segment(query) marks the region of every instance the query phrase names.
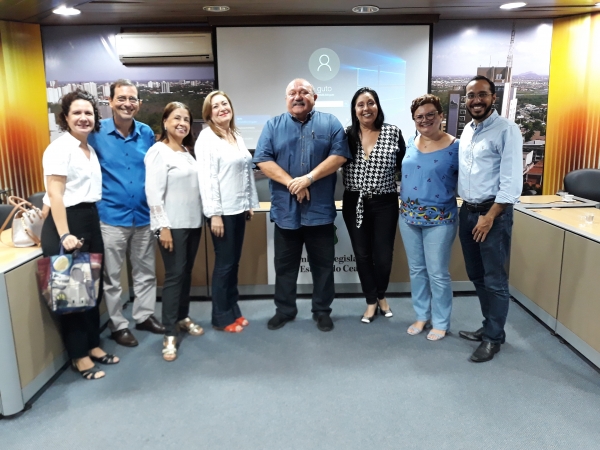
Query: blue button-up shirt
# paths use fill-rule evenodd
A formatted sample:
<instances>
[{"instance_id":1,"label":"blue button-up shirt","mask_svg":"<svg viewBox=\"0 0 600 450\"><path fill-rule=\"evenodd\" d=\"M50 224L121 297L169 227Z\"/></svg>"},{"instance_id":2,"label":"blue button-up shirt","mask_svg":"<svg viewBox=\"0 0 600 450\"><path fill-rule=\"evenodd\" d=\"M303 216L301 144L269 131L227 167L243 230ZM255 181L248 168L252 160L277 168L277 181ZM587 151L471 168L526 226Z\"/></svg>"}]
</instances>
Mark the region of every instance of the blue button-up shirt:
<instances>
[{"instance_id":1,"label":"blue button-up shirt","mask_svg":"<svg viewBox=\"0 0 600 450\"><path fill-rule=\"evenodd\" d=\"M479 203L492 199L497 203L503 203L514 204L518 202L522 191L523 181L522 150L523 140L519 127L513 122L498 115L494 110L490 116L478 124L472 121L465 127L460 139L459 150L459 165L458 194L464 200L470 203Z\"/></svg>"},{"instance_id":2,"label":"blue button-up shirt","mask_svg":"<svg viewBox=\"0 0 600 450\"><path fill-rule=\"evenodd\" d=\"M88 140L97 153L102 172L102 200L97 205L100 220L108 225L126 227L137 227L149 225L150 221L149 212L145 191L145 169L144 158L148 150L155 142L155 135L151 128L147 125L134 120L134 130L125 138L115 127L113 118L101 120L101 127L99 132L90 134Z\"/></svg>"},{"instance_id":3,"label":"blue button-up shirt","mask_svg":"<svg viewBox=\"0 0 600 450\"><path fill-rule=\"evenodd\" d=\"M257 164L262 162L273 161L293 178L306 175L332 154L351 159L345 132L341 124L334 115L311 110L304 124L288 113L270 119L265 126L258 141L253 161ZM271 218L281 229L297 229L303 226L315 226L329 224L335 220L336 214L334 195L336 180L336 172L314 182L310 187L310 201L299 202L289 192L286 186L270 180L271 196Z\"/></svg>"}]
</instances>

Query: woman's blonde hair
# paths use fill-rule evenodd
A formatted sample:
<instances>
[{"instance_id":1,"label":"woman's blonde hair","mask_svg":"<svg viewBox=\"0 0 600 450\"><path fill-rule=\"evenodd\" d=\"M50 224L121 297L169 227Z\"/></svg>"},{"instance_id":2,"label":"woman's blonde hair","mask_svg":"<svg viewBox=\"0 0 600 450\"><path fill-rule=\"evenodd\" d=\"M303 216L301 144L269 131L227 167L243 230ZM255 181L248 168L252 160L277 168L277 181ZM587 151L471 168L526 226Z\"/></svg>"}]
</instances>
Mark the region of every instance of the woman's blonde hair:
<instances>
[{"instance_id":1,"label":"woman's blonde hair","mask_svg":"<svg viewBox=\"0 0 600 450\"><path fill-rule=\"evenodd\" d=\"M234 137L239 133L237 128L235 124L235 116L234 109L232 103L230 99L225 92L218 90L210 93L206 96L203 106L202 111L202 116L205 122L208 123L212 131L218 136L223 139L226 139L226 136L221 129L220 129L213 123L212 118L212 100L215 96L220 95L224 96L227 100L229 104L231 110L232 116L229 128L231 132Z\"/></svg>"}]
</instances>

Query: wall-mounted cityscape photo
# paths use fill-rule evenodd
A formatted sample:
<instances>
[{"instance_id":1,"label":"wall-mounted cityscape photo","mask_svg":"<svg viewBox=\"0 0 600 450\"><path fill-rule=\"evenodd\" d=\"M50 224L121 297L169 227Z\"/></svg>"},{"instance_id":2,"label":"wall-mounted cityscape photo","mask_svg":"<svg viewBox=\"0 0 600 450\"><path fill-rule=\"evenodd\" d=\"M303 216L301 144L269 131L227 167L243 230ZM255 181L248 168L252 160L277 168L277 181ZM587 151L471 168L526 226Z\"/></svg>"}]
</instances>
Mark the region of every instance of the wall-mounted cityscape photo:
<instances>
[{"instance_id":1,"label":"wall-mounted cityscape photo","mask_svg":"<svg viewBox=\"0 0 600 450\"><path fill-rule=\"evenodd\" d=\"M550 58L550 51L552 26L550 21L522 20L515 21L503 20L499 21L446 21L435 25L434 32L431 91L441 99L445 115L445 130L459 139L464 128L471 119L465 103L465 89L468 82L474 75L483 75L495 82L497 95L494 107L500 115L520 125L523 141L523 195L541 194L543 181Z\"/></svg>"},{"instance_id":2,"label":"wall-mounted cityscape photo","mask_svg":"<svg viewBox=\"0 0 600 450\"><path fill-rule=\"evenodd\" d=\"M151 126L158 136L161 131L161 119L164 108L169 102L178 101L185 103L190 107L194 120L193 130L197 136L202 127L201 115L204 99L214 88L214 67L212 63L200 64L124 65L120 60L115 47L115 36L122 31L120 26L100 25L96 26L42 27L49 120L52 141L61 133L56 124L56 115L60 110L59 101L62 96L78 88L88 91L98 100L100 113L103 118L113 117L108 102L110 95L110 84L121 78L131 80L137 87L141 105L136 119Z\"/></svg>"},{"instance_id":3,"label":"wall-mounted cityscape photo","mask_svg":"<svg viewBox=\"0 0 600 450\"><path fill-rule=\"evenodd\" d=\"M191 109L195 124L193 130L196 136L202 128L202 106L206 95L214 89L214 80L131 80L136 85L141 103L136 119L149 125L158 136L161 131L161 118L165 105L173 101L177 101L187 104ZM91 93L98 101L99 111L102 118L110 118L112 114L109 104L111 81L98 81L62 82L55 80L47 82L47 95L51 140L57 138L61 133L56 123L56 115L61 111L59 102L62 96L79 88Z\"/></svg>"}]
</instances>

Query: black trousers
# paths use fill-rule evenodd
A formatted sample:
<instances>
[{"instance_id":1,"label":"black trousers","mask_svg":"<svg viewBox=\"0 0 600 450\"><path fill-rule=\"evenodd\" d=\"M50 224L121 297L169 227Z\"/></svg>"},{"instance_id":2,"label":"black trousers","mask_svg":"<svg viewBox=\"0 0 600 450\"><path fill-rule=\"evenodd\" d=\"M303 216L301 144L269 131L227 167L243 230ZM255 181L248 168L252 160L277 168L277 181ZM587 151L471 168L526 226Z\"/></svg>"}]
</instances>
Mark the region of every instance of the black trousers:
<instances>
[{"instance_id":1,"label":"black trousers","mask_svg":"<svg viewBox=\"0 0 600 450\"><path fill-rule=\"evenodd\" d=\"M189 313L191 279L191 275L201 236L201 228L191 229L171 229L174 249L170 252L158 243L165 269L165 277L162 292L162 322L165 327L165 336L176 336L176 323L188 317Z\"/></svg>"},{"instance_id":2,"label":"black trousers","mask_svg":"<svg viewBox=\"0 0 600 450\"><path fill-rule=\"evenodd\" d=\"M212 325L221 328L233 324L236 319L242 316L238 303L239 298L238 283L238 272L244 237L246 222L246 211L235 215L223 215L224 233L223 237L217 237L211 233L215 254L215 265L212 276Z\"/></svg>"},{"instance_id":3,"label":"black trousers","mask_svg":"<svg viewBox=\"0 0 600 450\"><path fill-rule=\"evenodd\" d=\"M95 307L83 312L66 314L58 316L62 336L69 358L76 359L88 356L90 350L100 346L100 323L99 306L103 293L103 275L104 271L102 266L97 303ZM91 203L82 203L65 209L70 233L78 238L84 238L84 242L80 250L84 252L105 254L99 219L95 204ZM51 211L43 224L41 239L42 249L44 256L50 256L59 254L60 248L60 237L56 228Z\"/></svg>"},{"instance_id":4,"label":"black trousers","mask_svg":"<svg viewBox=\"0 0 600 450\"><path fill-rule=\"evenodd\" d=\"M332 222L331 224L316 226L304 226L294 230L280 228L276 224L274 233L275 267L276 277L274 298L277 312L289 318L295 317L297 313L296 299L297 281L301 259L303 245L306 245L308 260L313 280L312 312L318 314L331 314L330 306L335 296L333 267L335 254L334 247L334 226Z\"/></svg>"},{"instance_id":5,"label":"black trousers","mask_svg":"<svg viewBox=\"0 0 600 450\"><path fill-rule=\"evenodd\" d=\"M360 229L356 225L356 207L359 197L359 193L354 191L345 191L343 197L343 217L346 224L352 245L355 254L357 269L363 292L366 297L367 304L376 304L378 299L385 298L390 276L393 258L393 250L399 214L398 196L394 193L378 195L363 199L363 219Z\"/></svg>"}]
</instances>

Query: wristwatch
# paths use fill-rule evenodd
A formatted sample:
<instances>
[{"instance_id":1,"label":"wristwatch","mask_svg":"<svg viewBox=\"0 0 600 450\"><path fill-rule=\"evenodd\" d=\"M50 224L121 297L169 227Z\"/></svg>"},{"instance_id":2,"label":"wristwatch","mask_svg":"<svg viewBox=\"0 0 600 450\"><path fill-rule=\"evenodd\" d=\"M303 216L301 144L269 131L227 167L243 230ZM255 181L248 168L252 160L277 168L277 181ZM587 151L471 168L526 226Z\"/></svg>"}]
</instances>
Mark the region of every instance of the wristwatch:
<instances>
[{"instance_id":1,"label":"wristwatch","mask_svg":"<svg viewBox=\"0 0 600 450\"><path fill-rule=\"evenodd\" d=\"M312 173L309 173L305 175L309 180L310 182L310 184L312 184L314 180L313 179Z\"/></svg>"}]
</instances>

